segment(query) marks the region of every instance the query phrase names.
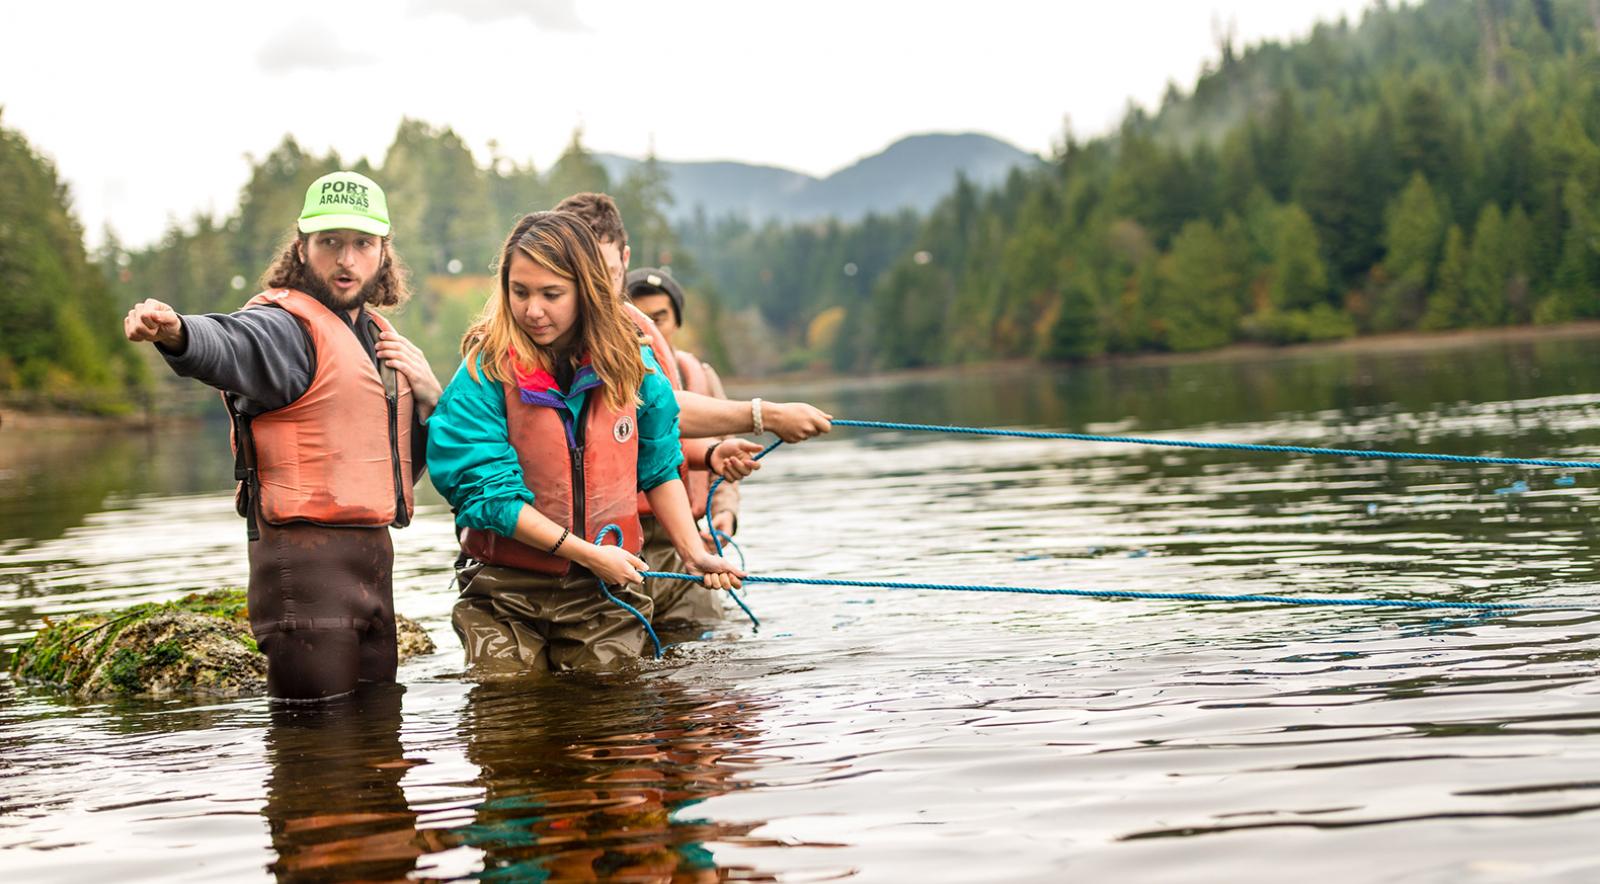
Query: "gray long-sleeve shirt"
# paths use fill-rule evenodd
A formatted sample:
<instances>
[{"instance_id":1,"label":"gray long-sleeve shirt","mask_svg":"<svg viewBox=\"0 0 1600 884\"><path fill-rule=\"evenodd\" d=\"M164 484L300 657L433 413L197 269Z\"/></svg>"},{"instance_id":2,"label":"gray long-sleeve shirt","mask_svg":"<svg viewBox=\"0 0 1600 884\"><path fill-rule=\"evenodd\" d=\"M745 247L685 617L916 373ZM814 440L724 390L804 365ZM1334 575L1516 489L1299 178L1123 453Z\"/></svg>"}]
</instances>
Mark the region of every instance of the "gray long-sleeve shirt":
<instances>
[{"instance_id":1,"label":"gray long-sleeve shirt","mask_svg":"<svg viewBox=\"0 0 1600 884\"><path fill-rule=\"evenodd\" d=\"M177 375L196 379L224 392L241 413L251 416L284 407L304 394L313 380L316 360L309 333L292 313L274 306L263 306L226 314L182 315L185 340L180 351L157 347ZM427 438L426 426L413 411L411 442L414 479L420 479L424 470ZM376 365L375 344L364 309L353 323L343 311L336 313L347 323Z\"/></svg>"}]
</instances>

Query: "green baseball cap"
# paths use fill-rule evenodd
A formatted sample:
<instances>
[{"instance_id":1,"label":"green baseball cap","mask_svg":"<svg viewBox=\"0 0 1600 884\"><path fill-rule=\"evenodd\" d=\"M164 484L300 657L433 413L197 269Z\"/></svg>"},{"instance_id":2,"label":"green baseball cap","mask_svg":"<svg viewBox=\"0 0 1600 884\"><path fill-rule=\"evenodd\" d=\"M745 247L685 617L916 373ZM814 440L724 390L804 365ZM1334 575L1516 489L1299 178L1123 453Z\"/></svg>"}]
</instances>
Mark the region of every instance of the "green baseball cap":
<instances>
[{"instance_id":1,"label":"green baseball cap","mask_svg":"<svg viewBox=\"0 0 1600 884\"><path fill-rule=\"evenodd\" d=\"M336 171L318 179L308 188L303 209L298 221L298 231L308 233L336 229L351 229L379 236L387 236L391 228L385 195L380 187L369 178L351 171Z\"/></svg>"}]
</instances>

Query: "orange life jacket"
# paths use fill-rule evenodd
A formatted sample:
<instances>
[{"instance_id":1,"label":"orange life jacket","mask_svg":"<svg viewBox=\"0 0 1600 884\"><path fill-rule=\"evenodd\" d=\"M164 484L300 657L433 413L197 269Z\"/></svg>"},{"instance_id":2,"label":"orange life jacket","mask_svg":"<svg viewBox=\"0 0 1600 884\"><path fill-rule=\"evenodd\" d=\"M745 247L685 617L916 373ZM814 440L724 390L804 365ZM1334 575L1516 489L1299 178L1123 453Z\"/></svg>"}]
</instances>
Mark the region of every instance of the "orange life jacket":
<instances>
[{"instance_id":1,"label":"orange life jacket","mask_svg":"<svg viewBox=\"0 0 1600 884\"><path fill-rule=\"evenodd\" d=\"M232 439L236 453L245 445L241 461L254 470L241 469L254 508L245 515L258 514L272 525L298 521L334 526L406 526L414 511L411 451L413 393L405 375L386 366L380 370L347 323L316 299L300 291L285 289L256 294L244 308L275 305L294 314L309 334L316 360L311 385L297 400L283 407L234 423ZM370 312L362 314L383 332L394 329L386 318Z\"/></svg>"},{"instance_id":2,"label":"orange life jacket","mask_svg":"<svg viewBox=\"0 0 1600 884\"><path fill-rule=\"evenodd\" d=\"M617 524L623 532L622 546L636 555L642 547L642 529L636 508L638 440L636 404L631 401L625 410L615 410L606 402L602 386L589 391L581 416L581 433L569 434L561 412L547 406L524 403L516 383L502 383L505 390L508 438L518 457L525 485L534 493L534 508L544 516L591 542L606 524ZM562 576L571 569L571 561L490 531L463 528L460 537L461 548L473 558L485 563Z\"/></svg>"}]
</instances>

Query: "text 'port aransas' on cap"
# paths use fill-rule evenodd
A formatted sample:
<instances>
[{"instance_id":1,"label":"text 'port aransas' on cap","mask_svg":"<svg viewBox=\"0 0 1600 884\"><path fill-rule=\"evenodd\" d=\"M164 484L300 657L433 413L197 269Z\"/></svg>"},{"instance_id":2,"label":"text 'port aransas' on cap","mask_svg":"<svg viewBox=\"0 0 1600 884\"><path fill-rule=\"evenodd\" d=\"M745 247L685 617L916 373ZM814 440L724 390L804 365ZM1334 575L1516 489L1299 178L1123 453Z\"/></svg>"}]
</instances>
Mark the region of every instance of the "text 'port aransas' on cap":
<instances>
[{"instance_id":1,"label":"text 'port aransas' on cap","mask_svg":"<svg viewBox=\"0 0 1600 884\"><path fill-rule=\"evenodd\" d=\"M378 236L388 236L391 226L385 195L380 187L366 176L350 171L337 171L318 178L308 189L297 227L302 234L328 230L350 229Z\"/></svg>"}]
</instances>

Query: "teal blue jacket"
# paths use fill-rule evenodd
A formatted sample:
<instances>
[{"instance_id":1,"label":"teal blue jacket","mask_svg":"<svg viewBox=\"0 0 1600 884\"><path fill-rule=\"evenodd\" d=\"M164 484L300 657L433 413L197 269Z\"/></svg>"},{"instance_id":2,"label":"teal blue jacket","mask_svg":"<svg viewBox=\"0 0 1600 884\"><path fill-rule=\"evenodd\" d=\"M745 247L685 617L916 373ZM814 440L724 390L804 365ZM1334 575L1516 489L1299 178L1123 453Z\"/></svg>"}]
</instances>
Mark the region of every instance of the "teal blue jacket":
<instances>
[{"instance_id":1,"label":"teal blue jacket","mask_svg":"<svg viewBox=\"0 0 1600 884\"><path fill-rule=\"evenodd\" d=\"M506 415L506 398L502 385L482 374L480 358L476 381L463 361L428 420L427 466L433 484L454 509L456 526L491 531L507 537L513 536L521 505L534 503L534 493L526 487L517 455L509 442ZM647 373L639 389L637 474L639 490L647 491L677 477L682 457L678 420L679 411L672 388L649 347L641 347ZM571 395L559 394L576 421L589 394L581 389Z\"/></svg>"}]
</instances>

